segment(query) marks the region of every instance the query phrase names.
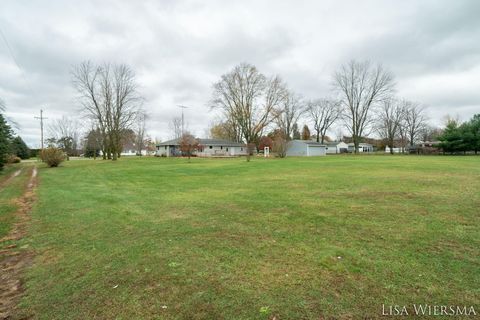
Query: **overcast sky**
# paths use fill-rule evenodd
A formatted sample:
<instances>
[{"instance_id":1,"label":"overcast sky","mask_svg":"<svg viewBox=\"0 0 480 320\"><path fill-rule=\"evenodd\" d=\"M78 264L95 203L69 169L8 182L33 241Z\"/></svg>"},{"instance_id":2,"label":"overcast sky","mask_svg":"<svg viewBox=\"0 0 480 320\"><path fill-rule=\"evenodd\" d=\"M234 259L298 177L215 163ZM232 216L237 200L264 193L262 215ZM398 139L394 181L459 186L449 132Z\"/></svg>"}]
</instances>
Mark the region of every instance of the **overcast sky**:
<instances>
[{"instance_id":1,"label":"overcast sky","mask_svg":"<svg viewBox=\"0 0 480 320\"><path fill-rule=\"evenodd\" d=\"M152 115L147 130L153 136L164 140L171 137L168 125L172 118L180 115L179 104L189 106L185 114L189 129L198 136L205 136L205 130L215 117L207 105L212 93L212 84L239 62L255 64L263 74L279 74L292 89L309 99L330 95L332 74L341 64L353 59L379 62L394 73L398 96L423 103L432 122L440 125L447 114L466 120L480 111L480 1L417 1L297 1L172 1L39 1L1 0L0 5L0 28L5 38L0 39L0 97L6 104L8 117L18 123L17 131L31 147L39 147L39 123L34 118L42 107L48 122L63 115L74 117L79 115L79 107L69 73L73 66L83 61L127 63L136 73L141 95L145 97L144 108Z\"/></svg>"}]
</instances>

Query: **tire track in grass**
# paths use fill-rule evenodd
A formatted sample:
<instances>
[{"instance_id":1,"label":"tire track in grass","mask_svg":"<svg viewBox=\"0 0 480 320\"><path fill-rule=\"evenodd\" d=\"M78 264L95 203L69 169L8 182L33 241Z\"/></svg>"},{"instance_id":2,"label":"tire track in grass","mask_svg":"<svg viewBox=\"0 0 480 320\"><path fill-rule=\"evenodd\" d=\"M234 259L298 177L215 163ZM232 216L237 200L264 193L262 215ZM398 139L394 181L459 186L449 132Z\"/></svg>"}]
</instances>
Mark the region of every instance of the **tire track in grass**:
<instances>
[{"instance_id":1,"label":"tire track in grass","mask_svg":"<svg viewBox=\"0 0 480 320\"><path fill-rule=\"evenodd\" d=\"M4 188L6 186L16 177L20 175L23 170L23 168L20 168L14 172L7 178L3 181L0 181L0 190Z\"/></svg>"},{"instance_id":2,"label":"tire track in grass","mask_svg":"<svg viewBox=\"0 0 480 320\"><path fill-rule=\"evenodd\" d=\"M17 305L20 300L24 289L23 282L23 270L32 262L33 254L24 248L17 248L17 244L26 234L26 230L27 224L30 218L29 214L35 199L35 189L37 182L37 168L34 166L31 171L30 178L23 194L19 197L13 200L18 207L15 213L17 220L12 227L9 233L0 240L0 319L14 319L17 311ZM21 173L21 169L13 174L7 181L10 181Z\"/></svg>"}]
</instances>

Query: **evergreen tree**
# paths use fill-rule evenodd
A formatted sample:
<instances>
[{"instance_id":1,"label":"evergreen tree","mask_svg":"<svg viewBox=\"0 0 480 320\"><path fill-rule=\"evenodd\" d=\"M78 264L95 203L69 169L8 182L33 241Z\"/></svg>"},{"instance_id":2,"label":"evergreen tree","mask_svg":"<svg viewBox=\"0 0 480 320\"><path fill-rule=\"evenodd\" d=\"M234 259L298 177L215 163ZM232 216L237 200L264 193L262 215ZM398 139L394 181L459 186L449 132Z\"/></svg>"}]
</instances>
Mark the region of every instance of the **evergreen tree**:
<instances>
[{"instance_id":1,"label":"evergreen tree","mask_svg":"<svg viewBox=\"0 0 480 320\"><path fill-rule=\"evenodd\" d=\"M2 113L0 113L0 170L2 170L7 156L10 152L10 147L12 135L12 132L10 127L6 121Z\"/></svg>"},{"instance_id":2,"label":"evergreen tree","mask_svg":"<svg viewBox=\"0 0 480 320\"><path fill-rule=\"evenodd\" d=\"M471 149L477 154L480 149L480 114L475 114L469 123L470 131L472 135Z\"/></svg>"},{"instance_id":3,"label":"evergreen tree","mask_svg":"<svg viewBox=\"0 0 480 320\"><path fill-rule=\"evenodd\" d=\"M18 137L13 138L11 142L11 153L15 155L22 159L28 159L30 156L30 150L26 144L20 136L16 136Z\"/></svg>"},{"instance_id":4,"label":"evergreen tree","mask_svg":"<svg viewBox=\"0 0 480 320\"><path fill-rule=\"evenodd\" d=\"M473 151L477 154L480 149L480 114L476 114L470 121L460 124L454 120L449 121L445 129L439 139L441 142L439 146L443 149L444 152L455 153Z\"/></svg>"},{"instance_id":5,"label":"evergreen tree","mask_svg":"<svg viewBox=\"0 0 480 320\"><path fill-rule=\"evenodd\" d=\"M291 137L295 140L297 140L301 139L301 135L298 128L298 124L296 123L294 123L292 127L292 133L293 137Z\"/></svg>"},{"instance_id":6,"label":"evergreen tree","mask_svg":"<svg viewBox=\"0 0 480 320\"><path fill-rule=\"evenodd\" d=\"M307 125L304 125L304 126L302 130L302 140L310 140L311 134L309 129Z\"/></svg>"},{"instance_id":7,"label":"evergreen tree","mask_svg":"<svg viewBox=\"0 0 480 320\"><path fill-rule=\"evenodd\" d=\"M460 151L462 142L462 138L459 127L458 123L454 120L450 120L447 125L443 133L439 138L440 142L441 140L440 146L444 152L453 153Z\"/></svg>"}]
</instances>

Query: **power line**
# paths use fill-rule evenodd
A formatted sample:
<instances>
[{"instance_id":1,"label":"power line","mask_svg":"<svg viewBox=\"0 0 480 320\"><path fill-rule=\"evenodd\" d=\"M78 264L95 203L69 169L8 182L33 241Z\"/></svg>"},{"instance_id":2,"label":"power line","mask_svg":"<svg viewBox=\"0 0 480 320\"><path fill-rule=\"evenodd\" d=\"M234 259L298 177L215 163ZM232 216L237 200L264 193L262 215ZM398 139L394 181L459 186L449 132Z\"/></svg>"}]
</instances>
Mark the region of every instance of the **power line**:
<instances>
[{"instance_id":1,"label":"power line","mask_svg":"<svg viewBox=\"0 0 480 320\"><path fill-rule=\"evenodd\" d=\"M4 33L0 27L0 35L7 48L7 50L13 61L19 70L20 70L21 74L22 77L25 82L26 85L32 94L33 94L33 91L28 80L27 80L24 69L21 66L18 61L18 60L13 52L12 48L9 43Z\"/></svg>"},{"instance_id":2,"label":"power line","mask_svg":"<svg viewBox=\"0 0 480 320\"><path fill-rule=\"evenodd\" d=\"M14 54L13 55L13 51L3 32L1 28L0 29L0 34L4 42L11 57L14 62L19 69L22 70L22 69L19 64Z\"/></svg>"},{"instance_id":3,"label":"power line","mask_svg":"<svg viewBox=\"0 0 480 320\"><path fill-rule=\"evenodd\" d=\"M0 26L0 36L5 44L5 45L10 56L16 66L20 72L20 74L24 81L26 87L32 96L34 95L33 90L26 76L26 72L24 70L21 66L12 49L3 31ZM39 119L39 117L34 117L41 120L41 144L43 150L43 119L47 119L42 116L44 110L41 110L41 114ZM17 123L11 119L9 119L9 121L15 124L18 129L19 127Z\"/></svg>"},{"instance_id":4,"label":"power line","mask_svg":"<svg viewBox=\"0 0 480 320\"><path fill-rule=\"evenodd\" d=\"M40 117L35 117L35 119L39 119L40 120L41 132L41 148L43 151L44 146L43 135L43 120L47 119L49 118L43 117L43 111L41 108L40 113Z\"/></svg>"}]
</instances>

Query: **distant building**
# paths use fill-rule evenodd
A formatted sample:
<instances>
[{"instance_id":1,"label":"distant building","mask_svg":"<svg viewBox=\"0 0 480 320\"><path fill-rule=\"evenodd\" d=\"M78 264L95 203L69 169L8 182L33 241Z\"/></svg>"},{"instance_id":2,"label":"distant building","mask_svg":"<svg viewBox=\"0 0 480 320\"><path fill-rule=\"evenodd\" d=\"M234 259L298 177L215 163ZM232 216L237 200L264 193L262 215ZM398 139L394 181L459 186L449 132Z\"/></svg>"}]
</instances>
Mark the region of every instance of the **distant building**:
<instances>
[{"instance_id":1,"label":"distant building","mask_svg":"<svg viewBox=\"0 0 480 320\"><path fill-rule=\"evenodd\" d=\"M421 141L416 145L419 147L436 147L441 144L441 141Z\"/></svg>"},{"instance_id":2,"label":"distant building","mask_svg":"<svg viewBox=\"0 0 480 320\"><path fill-rule=\"evenodd\" d=\"M368 143L360 143L359 146L359 153L369 153L374 151L373 145ZM349 143L348 146L348 152L351 153L355 152L355 148L354 143Z\"/></svg>"},{"instance_id":3,"label":"distant building","mask_svg":"<svg viewBox=\"0 0 480 320\"><path fill-rule=\"evenodd\" d=\"M131 149L123 149L120 154L120 156L135 156L139 155L137 152L137 150ZM155 152L144 149L141 150L141 155L144 156L151 156L155 155ZM102 150L99 150L98 152L99 156L102 156L103 154Z\"/></svg>"},{"instance_id":4,"label":"distant building","mask_svg":"<svg viewBox=\"0 0 480 320\"><path fill-rule=\"evenodd\" d=\"M420 141L420 142L413 146L409 146L408 148L408 152L412 154L436 154L440 153L441 149L439 146L441 142L442 141Z\"/></svg>"},{"instance_id":5,"label":"distant building","mask_svg":"<svg viewBox=\"0 0 480 320\"><path fill-rule=\"evenodd\" d=\"M133 156L138 155L137 152L137 150L129 149L124 149L120 154L123 156ZM154 155L155 153L156 152L149 151L145 149L142 149L141 151L141 155L145 156L148 155Z\"/></svg>"},{"instance_id":6,"label":"distant building","mask_svg":"<svg viewBox=\"0 0 480 320\"><path fill-rule=\"evenodd\" d=\"M200 144L199 150L193 153L195 155L201 157L213 157L217 156L220 157L243 156L247 154L247 150L246 145L242 143L219 139L198 139ZM180 143L180 139L174 139L157 144L157 148L156 155L169 157L174 156L181 156Z\"/></svg>"},{"instance_id":7,"label":"distant building","mask_svg":"<svg viewBox=\"0 0 480 320\"><path fill-rule=\"evenodd\" d=\"M358 138L360 142L361 140L363 144L368 144L372 146L373 150L374 151L379 150L383 150L385 146L385 142L384 139L377 139L363 136ZM350 145L354 142L352 137L345 136L342 138L342 142L343 141Z\"/></svg>"},{"instance_id":8,"label":"distant building","mask_svg":"<svg viewBox=\"0 0 480 320\"><path fill-rule=\"evenodd\" d=\"M333 141L331 142L327 142L326 145L326 153L328 154L332 154L347 153L348 151L348 144L344 142L340 141Z\"/></svg>"},{"instance_id":9,"label":"distant building","mask_svg":"<svg viewBox=\"0 0 480 320\"><path fill-rule=\"evenodd\" d=\"M326 145L316 142L308 140L293 140L288 142L286 155L289 156L326 156Z\"/></svg>"},{"instance_id":10,"label":"distant building","mask_svg":"<svg viewBox=\"0 0 480 320\"><path fill-rule=\"evenodd\" d=\"M402 153L406 151L406 148L396 147L391 148L393 149L393 153ZM391 150L389 146L386 146L385 149L385 153L391 153Z\"/></svg>"}]
</instances>

